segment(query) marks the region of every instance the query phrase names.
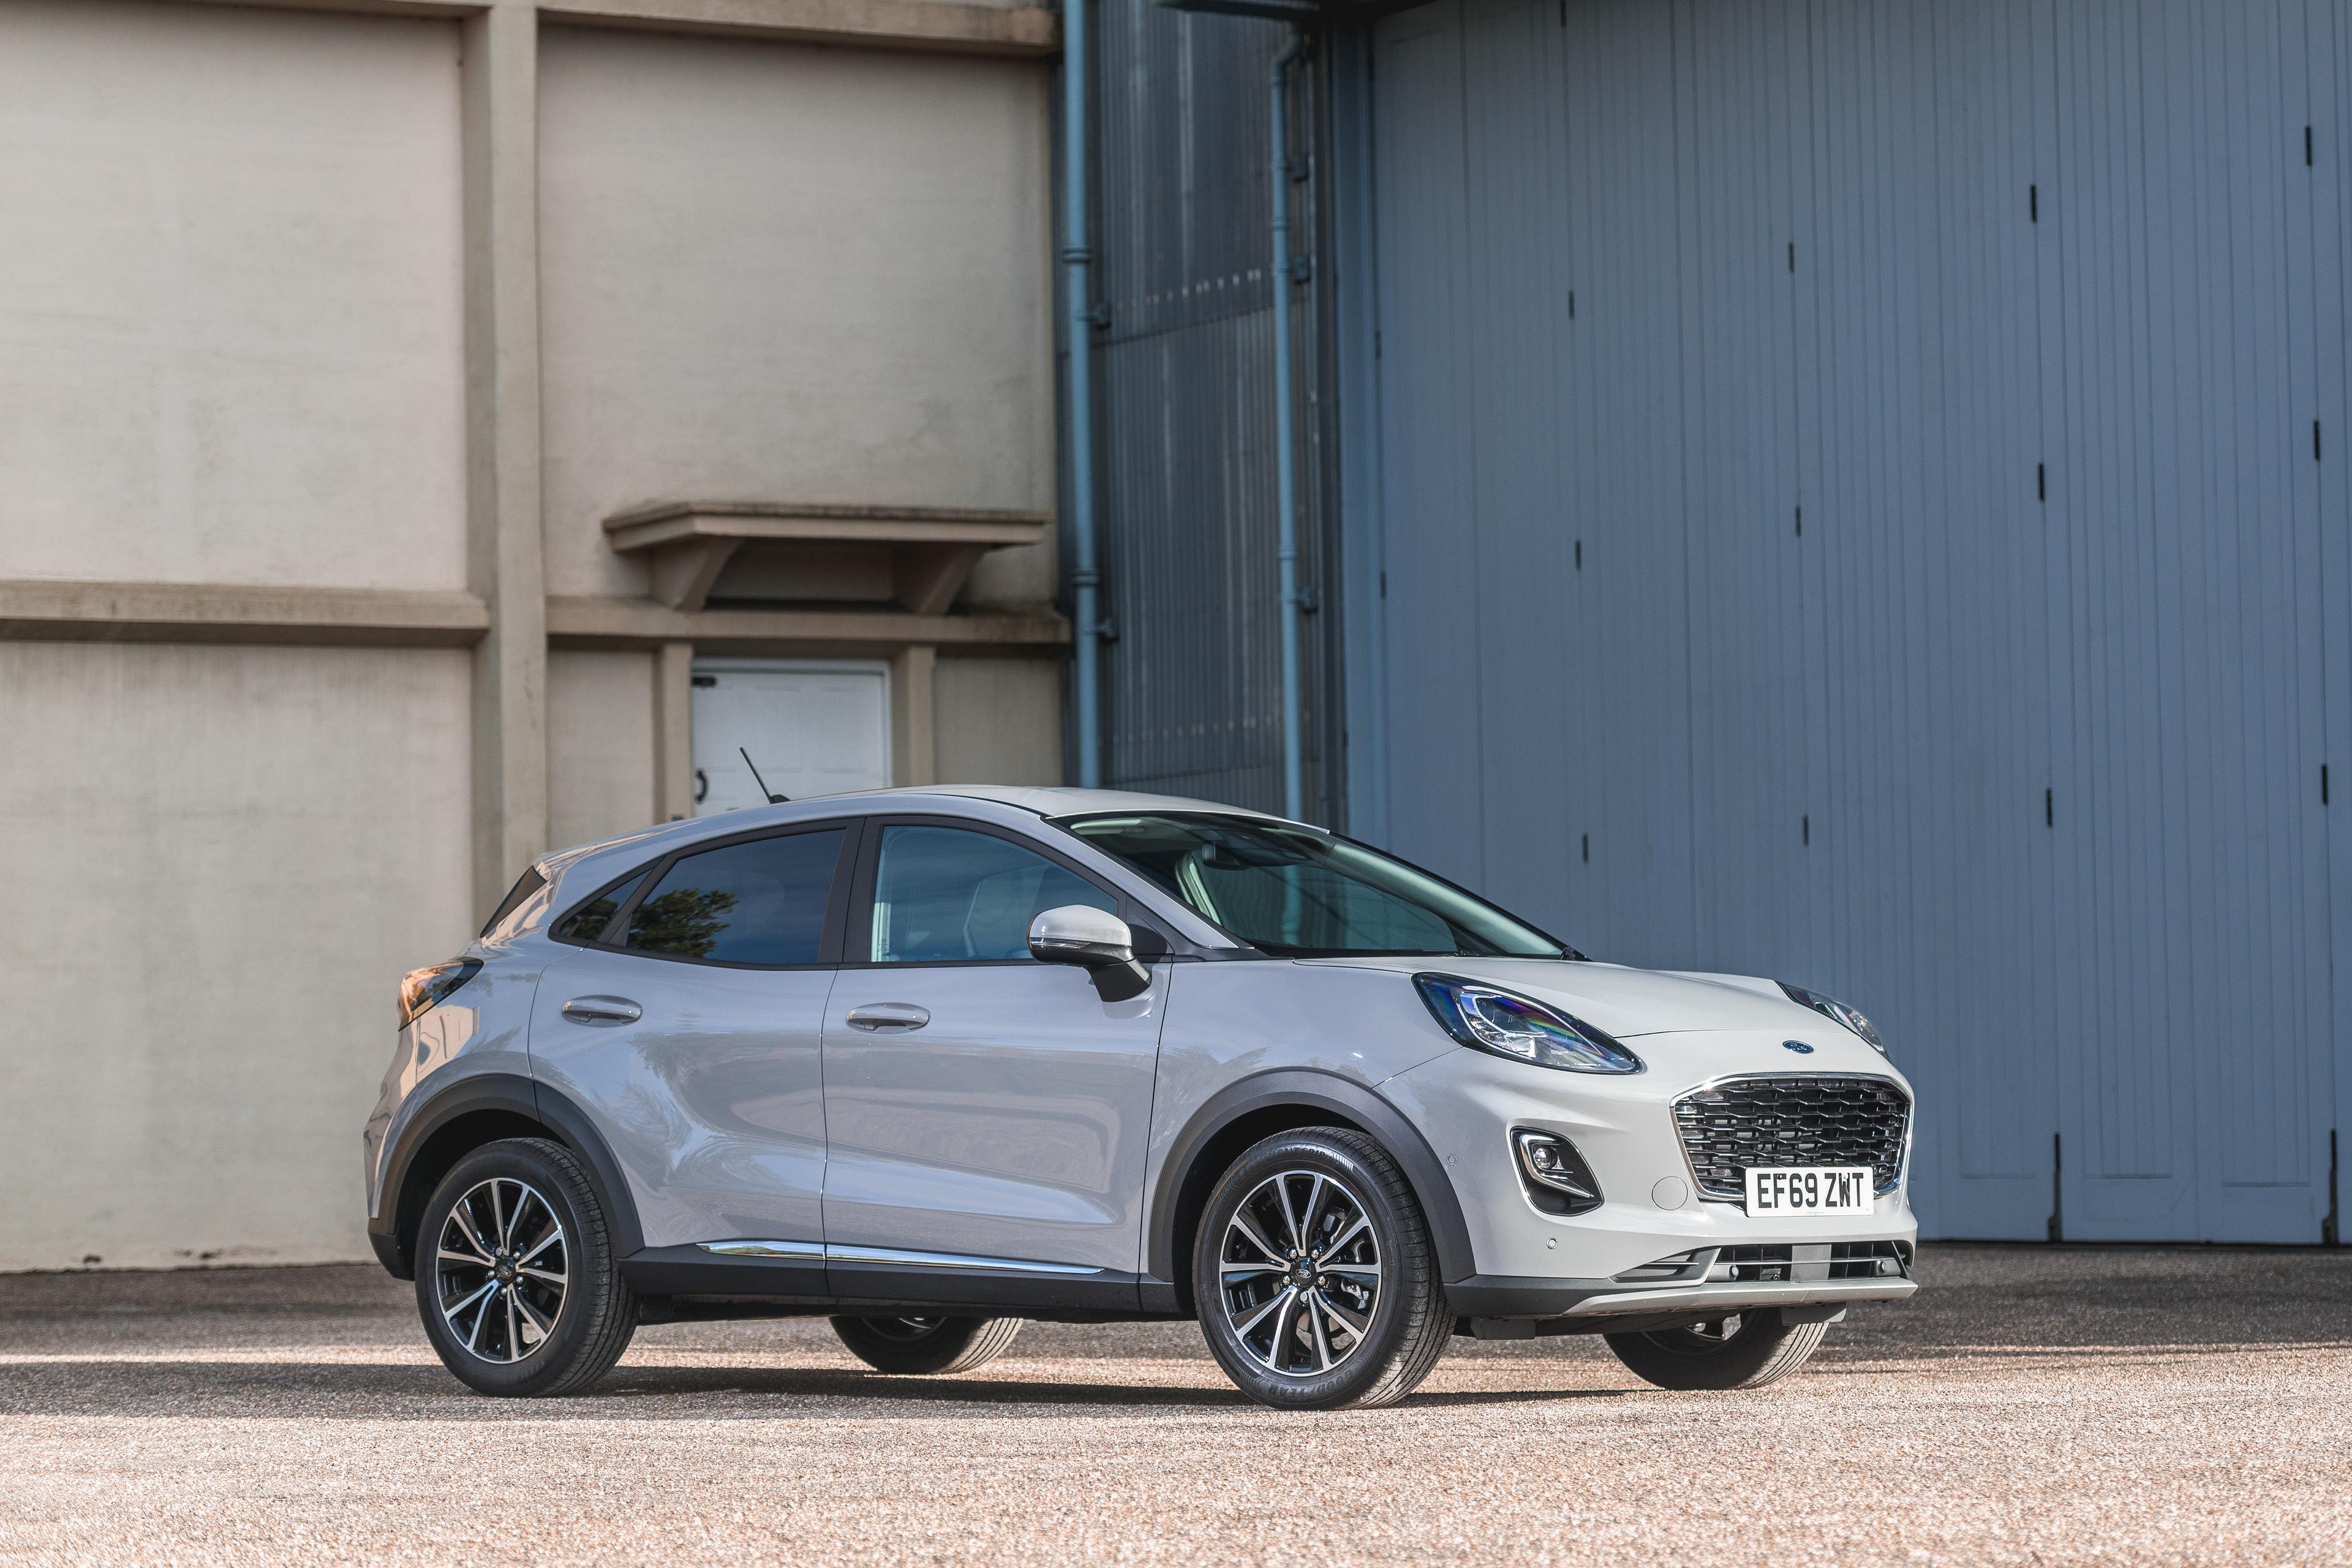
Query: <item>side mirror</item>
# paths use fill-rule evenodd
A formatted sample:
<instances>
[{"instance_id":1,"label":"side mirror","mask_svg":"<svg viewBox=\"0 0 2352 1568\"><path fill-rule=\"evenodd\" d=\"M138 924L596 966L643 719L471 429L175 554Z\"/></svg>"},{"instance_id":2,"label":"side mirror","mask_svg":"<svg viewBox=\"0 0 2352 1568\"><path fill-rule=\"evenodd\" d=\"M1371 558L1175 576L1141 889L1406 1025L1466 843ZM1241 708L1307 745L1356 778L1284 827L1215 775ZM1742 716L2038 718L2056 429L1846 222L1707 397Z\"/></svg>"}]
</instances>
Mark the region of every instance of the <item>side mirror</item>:
<instances>
[{"instance_id":1,"label":"side mirror","mask_svg":"<svg viewBox=\"0 0 2352 1568\"><path fill-rule=\"evenodd\" d=\"M1041 962L1075 965L1087 970L1098 994L1105 1002L1122 1002L1142 994L1150 985L1150 972L1134 957L1132 934L1127 923L1107 911L1083 905L1068 905L1046 910L1035 916L1028 931L1028 946L1033 956Z\"/></svg>"}]
</instances>

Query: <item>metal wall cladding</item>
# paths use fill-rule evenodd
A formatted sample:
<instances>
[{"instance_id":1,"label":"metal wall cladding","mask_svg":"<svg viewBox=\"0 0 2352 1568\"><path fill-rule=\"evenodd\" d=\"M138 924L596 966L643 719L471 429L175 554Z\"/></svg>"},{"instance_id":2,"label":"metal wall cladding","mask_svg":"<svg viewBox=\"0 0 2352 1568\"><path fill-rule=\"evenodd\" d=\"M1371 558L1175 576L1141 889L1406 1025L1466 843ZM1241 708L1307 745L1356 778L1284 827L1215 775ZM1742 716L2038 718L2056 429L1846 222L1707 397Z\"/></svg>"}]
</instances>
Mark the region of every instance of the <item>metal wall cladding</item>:
<instances>
[{"instance_id":1,"label":"metal wall cladding","mask_svg":"<svg viewBox=\"0 0 2352 1568\"><path fill-rule=\"evenodd\" d=\"M1898 0L1448 0L1380 23L1372 81L1379 215L1386 839L1610 959L1780 976L1844 996L1874 1016L1921 1091L1915 1198L1934 1234L2067 1237L2317 1241L2331 1204L2331 1131L2352 1129L2352 830L2340 784L2352 748L2352 542L2344 314L2352 244L2352 6L2340 0L1978 0L1934 7Z\"/></svg>"},{"instance_id":2,"label":"metal wall cladding","mask_svg":"<svg viewBox=\"0 0 2352 1568\"><path fill-rule=\"evenodd\" d=\"M1173 11L1144 0L1106 0L1100 11L1097 112L1098 285L1108 324L1096 334L1105 610L1117 633L1105 650L1106 784L1280 810L1282 746L1270 218L1268 70L1288 33L1277 24ZM1302 584L1328 602L1328 400L1316 373L1322 333L1318 280L1293 286ZM1336 610L1318 609L1304 625L1308 816L1328 822L1341 810L1325 758L1336 754ZM1293 254L1316 258L1319 203L1310 164L1293 188ZM1294 151L1312 158L1318 68L1294 70Z\"/></svg>"}]
</instances>

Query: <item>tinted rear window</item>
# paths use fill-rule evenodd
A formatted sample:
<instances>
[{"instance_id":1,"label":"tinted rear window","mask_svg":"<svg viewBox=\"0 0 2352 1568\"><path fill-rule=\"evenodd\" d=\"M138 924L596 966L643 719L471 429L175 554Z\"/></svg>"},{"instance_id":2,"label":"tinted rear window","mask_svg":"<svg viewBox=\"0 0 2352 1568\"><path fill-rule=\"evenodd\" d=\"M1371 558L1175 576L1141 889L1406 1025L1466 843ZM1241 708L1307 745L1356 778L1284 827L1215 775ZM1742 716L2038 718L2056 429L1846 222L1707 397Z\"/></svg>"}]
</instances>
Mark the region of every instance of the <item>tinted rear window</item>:
<instances>
[{"instance_id":1,"label":"tinted rear window","mask_svg":"<svg viewBox=\"0 0 2352 1568\"><path fill-rule=\"evenodd\" d=\"M740 842L685 857L675 863L630 913L625 945L634 951L726 963L770 965L821 963L824 916L845 830L835 828Z\"/></svg>"}]
</instances>

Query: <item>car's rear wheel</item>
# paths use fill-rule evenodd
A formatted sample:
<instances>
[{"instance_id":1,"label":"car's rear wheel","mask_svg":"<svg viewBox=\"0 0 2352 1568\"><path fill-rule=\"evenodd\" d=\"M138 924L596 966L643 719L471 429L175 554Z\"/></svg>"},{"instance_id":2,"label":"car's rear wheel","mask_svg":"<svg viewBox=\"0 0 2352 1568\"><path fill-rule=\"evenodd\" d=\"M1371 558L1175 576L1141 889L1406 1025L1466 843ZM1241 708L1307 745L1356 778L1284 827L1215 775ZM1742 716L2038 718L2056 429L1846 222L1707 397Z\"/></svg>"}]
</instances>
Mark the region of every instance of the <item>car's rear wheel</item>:
<instances>
[{"instance_id":1,"label":"car's rear wheel","mask_svg":"<svg viewBox=\"0 0 2352 1568\"><path fill-rule=\"evenodd\" d=\"M636 1326L637 1302L618 1269L603 1210L583 1166L570 1152L549 1140L518 1139L490 1143L467 1155L446 1175L427 1204L418 1236L415 1283L420 1312L428 1337L446 1367L464 1383L483 1394L546 1397L581 1391L604 1375L625 1350Z\"/></svg>"},{"instance_id":2,"label":"car's rear wheel","mask_svg":"<svg viewBox=\"0 0 2352 1568\"><path fill-rule=\"evenodd\" d=\"M1018 1318L982 1319L915 1315L883 1318L835 1316L830 1321L845 1347L869 1365L887 1373L915 1375L954 1373L971 1370L999 1358L1009 1349L1025 1321Z\"/></svg>"},{"instance_id":3,"label":"car's rear wheel","mask_svg":"<svg viewBox=\"0 0 2352 1568\"><path fill-rule=\"evenodd\" d=\"M1786 1323L1779 1309L1767 1307L1687 1328L1642 1333L1604 1335L1611 1349L1633 1373L1658 1387L1679 1391L1727 1390L1763 1386L1799 1370L1821 1344L1828 1328L1824 1322Z\"/></svg>"},{"instance_id":4,"label":"car's rear wheel","mask_svg":"<svg viewBox=\"0 0 2352 1568\"><path fill-rule=\"evenodd\" d=\"M1427 1374L1445 1348L1451 1330L1426 1221L1402 1169L1375 1141L1352 1130L1313 1128L1276 1134L1250 1148L1228 1169L1211 1194L1194 1245L1193 1286L1202 1328L1213 1352L1237 1386L1259 1402L1280 1407L1325 1409L1381 1405L1402 1400Z\"/></svg>"}]
</instances>

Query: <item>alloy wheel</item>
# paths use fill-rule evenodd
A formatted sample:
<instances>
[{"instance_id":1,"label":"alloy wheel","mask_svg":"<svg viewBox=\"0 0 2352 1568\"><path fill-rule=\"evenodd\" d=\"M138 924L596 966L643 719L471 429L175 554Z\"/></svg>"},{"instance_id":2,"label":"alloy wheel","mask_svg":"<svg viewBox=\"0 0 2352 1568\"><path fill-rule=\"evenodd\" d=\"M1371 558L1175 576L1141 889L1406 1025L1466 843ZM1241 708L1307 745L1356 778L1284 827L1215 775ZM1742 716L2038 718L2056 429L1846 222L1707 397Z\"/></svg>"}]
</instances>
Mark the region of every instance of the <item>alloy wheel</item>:
<instances>
[{"instance_id":1,"label":"alloy wheel","mask_svg":"<svg viewBox=\"0 0 2352 1568\"><path fill-rule=\"evenodd\" d=\"M492 1363L511 1363L525 1360L547 1345L562 1314L569 1287L570 1245L559 1215L538 1190L523 1181L504 1176L487 1179L468 1189L450 1210L437 1243L438 1300L443 1319L453 1339L471 1355Z\"/></svg>"},{"instance_id":2,"label":"alloy wheel","mask_svg":"<svg viewBox=\"0 0 2352 1568\"><path fill-rule=\"evenodd\" d=\"M1323 1376L1348 1361L1365 1342L1379 1308L1382 1277L1378 1240L1364 1203L1339 1180L1321 1172L1292 1169L1261 1181L1236 1206L1222 1241L1220 1282L1228 1325L1245 1352L1271 1373L1294 1377Z\"/></svg>"}]
</instances>

